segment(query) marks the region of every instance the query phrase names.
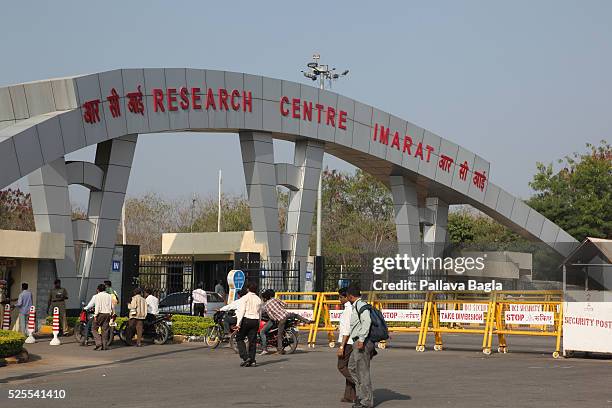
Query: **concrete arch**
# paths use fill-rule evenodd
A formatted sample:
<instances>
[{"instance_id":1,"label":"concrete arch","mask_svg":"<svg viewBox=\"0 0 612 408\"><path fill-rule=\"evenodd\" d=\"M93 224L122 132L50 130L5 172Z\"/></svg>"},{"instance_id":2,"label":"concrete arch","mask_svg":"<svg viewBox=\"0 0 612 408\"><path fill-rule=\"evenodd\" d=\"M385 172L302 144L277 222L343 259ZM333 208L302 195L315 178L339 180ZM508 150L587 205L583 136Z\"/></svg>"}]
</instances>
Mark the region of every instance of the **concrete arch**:
<instances>
[{"instance_id":1,"label":"concrete arch","mask_svg":"<svg viewBox=\"0 0 612 408\"><path fill-rule=\"evenodd\" d=\"M261 216L261 231L278 232L273 223L275 205L271 205L264 186L280 184L292 186L289 219L293 235L293 251L303 257L305 241L298 236L311 233L307 227L314 211L315 178L320 170L323 151L338 157L377 177L391 188L394 199L400 247L418 242L418 225L424 215L434 223L424 234L437 242L444 239L446 212L450 204L469 204L526 237L544 242L565 256L568 248L561 243L576 242L572 237L552 222L492 182L490 163L476 154L419 126L371 106L332 92L293 82L243 73L212 70L176 68L147 68L143 69L120 69L82 76L39 81L0 88L0 188L63 158L67 154L91 145L105 146L105 159L97 164L104 172L102 185L113 211L124 196L137 134L184 131L239 133L252 214ZM275 138L296 142L296 156L293 165L276 165L270 143ZM268 251L277 255L280 243Z\"/></svg>"}]
</instances>

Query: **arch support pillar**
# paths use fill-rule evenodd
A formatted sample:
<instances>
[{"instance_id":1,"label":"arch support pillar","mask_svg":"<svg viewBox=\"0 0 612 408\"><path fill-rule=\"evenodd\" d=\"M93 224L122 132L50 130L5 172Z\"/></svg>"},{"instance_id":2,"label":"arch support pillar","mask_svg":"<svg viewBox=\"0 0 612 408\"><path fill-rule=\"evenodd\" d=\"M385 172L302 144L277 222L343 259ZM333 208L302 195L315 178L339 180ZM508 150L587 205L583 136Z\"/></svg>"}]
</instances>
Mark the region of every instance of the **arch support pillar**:
<instances>
[{"instance_id":1,"label":"arch support pillar","mask_svg":"<svg viewBox=\"0 0 612 408\"><path fill-rule=\"evenodd\" d=\"M420 217L417 191L415 183L403 176L389 176L394 206L395 221L398 243L398 254L416 257L421 256L422 253L420 225Z\"/></svg>"},{"instance_id":2,"label":"arch support pillar","mask_svg":"<svg viewBox=\"0 0 612 408\"><path fill-rule=\"evenodd\" d=\"M65 161L62 157L28 174L28 180L36 229L38 231L64 234L65 240L65 252L64 259L55 260L57 278L62 279L62 285L69 291L68 307L78 307L78 298L79 280L77 276L72 223L72 210L69 197L68 180Z\"/></svg>"},{"instance_id":3,"label":"arch support pillar","mask_svg":"<svg viewBox=\"0 0 612 408\"><path fill-rule=\"evenodd\" d=\"M281 262L281 245L276 184L276 172L274 160L274 150L272 134L261 132L240 132L239 134L242 158L252 225L256 241L264 245L268 262Z\"/></svg>"},{"instance_id":4,"label":"arch support pillar","mask_svg":"<svg viewBox=\"0 0 612 408\"><path fill-rule=\"evenodd\" d=\"M117 240L117 232L128 183L138 135L134 134L99 143L96 150L95 163L103 172L102 188L98 191L90 191L88 211L88 219L93 225L93 240L86 252L83 271L85 277L81 299L89 298L95 291L95 284L108 278L111 268L113 251Z\"/></svg>"},{"instance_id":5,"label":"arch support pillar","mask_svg":"<svg viewBox=\"0 0 612 408\"><path fill-rule=\"evenodd\" d=\"M317 141L301 140L295 142L294 165L298 169L297 191L290 191L289 204L287 218L287 233L292 236L290 257L292 262L300 262L300 289L305 289L306 270L309 252L309 245L315 210L318 185L322 165L324 150L324 144Z\"/></svg>"},{"instance_id":6,"label":"arch support pillar","mask_svg":"<svg viewBox=\"0 0 612 408\"><path fill-rule=\"evenodd\" d=\"M432 216L432 225L424 225L423 230L423 236L425 255L429 257L440 257L443 255L447 239L447 231L448 213L449 205L437 197L428 197L425 202L425 206Z\"/></svg>"}]
</instances>

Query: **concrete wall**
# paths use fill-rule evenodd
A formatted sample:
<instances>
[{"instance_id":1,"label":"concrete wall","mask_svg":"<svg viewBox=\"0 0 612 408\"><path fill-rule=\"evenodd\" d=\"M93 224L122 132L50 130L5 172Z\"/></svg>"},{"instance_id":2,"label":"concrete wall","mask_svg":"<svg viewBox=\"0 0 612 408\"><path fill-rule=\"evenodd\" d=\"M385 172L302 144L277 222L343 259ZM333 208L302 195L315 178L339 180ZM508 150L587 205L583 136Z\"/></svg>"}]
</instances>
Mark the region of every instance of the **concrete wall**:
<instances>
[{"instance_id":1,"label":"concrete wall","mask_svg":"<svg viewBox=\"0 0 612 408\"><path fill-rule=\"evenodd\" d=\"M40 259L64 259L64 235L56 233L39 232L4 230L0 230L0 257Z\"/></svg>"}]
</instances>

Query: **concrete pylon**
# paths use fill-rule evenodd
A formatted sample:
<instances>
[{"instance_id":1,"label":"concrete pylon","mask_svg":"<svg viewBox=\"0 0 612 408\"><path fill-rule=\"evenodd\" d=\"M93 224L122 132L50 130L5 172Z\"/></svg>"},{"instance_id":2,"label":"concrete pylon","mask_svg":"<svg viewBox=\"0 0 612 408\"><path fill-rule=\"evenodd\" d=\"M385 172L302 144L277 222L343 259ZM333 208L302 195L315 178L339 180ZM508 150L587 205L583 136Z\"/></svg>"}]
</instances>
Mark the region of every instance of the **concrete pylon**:
<instances>
[{"instance_id":1,"label":"concrete pylon","mask_svg":"<svg viewBox=\"0 0 612 408\"><path fill-rule=\"evenodd\" d=\"M415 183L403 176L389 176L394 206L395 220L398 243L398 253L414 257L418 257L422 255L422 251L420 225L420 218L417 192Z\"/></svg>"},{"instance_id":2,"label":"concrete pylon","mask_svg":"<svg viewBox=\"0 0 612 408\"><path fill-rule=\"evenodd\" d=\"M272 134L261 132L241 132L239 135L247 193L249 202L252 225L256 241L264 245L266 252L265 256L268 262L281 262L281 244L276 184L276 174L274 160L274 150Z\"/></svg>"},{"instance_id":3,"label":"concrete pylon","mask_svg":"<svg viewBox=\"0 0 612 408\"><path fill-rule=\"evenodd\" d=\"M289 201L286 232L292 237L290 258L293 263L300 262L300 288L305 289L306 268L309 252L309 245L316 204L317 191L324 153L324 144L316 141L303 140L295 142L294 165L299 171L297 191L291 191Z\"/></svg>"},{"instance_id":4,"label":"concrete pylon","mask_svg":"<svg viewBox=\"0 0 612 408\"><path fill-rule=\"evenodd\" d=\"M447 231L448 213L449 207L447 203L436 197L428 197L425 204L427 209L431 211L433 218L433 225L424 225L423 232L424 249L426 257L442 257L445 248L447 237Z\"/></svg>"},{"instance_id":5,"label":"concrete pylon","mask_svg":"<svg viewBox=\"0 0 612 408\"><path fill-rule=\"evenodd\" d=\"M62 157L28 174L28 179L36 230L43 232L62 233L65 238L65 252L64 259L55 260L57 278L61 279L63 287L67 289L69 296L67 307L72 308L79 307L77 298L79 283L77 278L72 223L71 219L72 211L69 196L68 182L65 161Z\"/></svg>"},{"instance_id":6,"label":"concrete pylon","mask_svg":"<svg viewBox=\"0 0 612 408\"><path fill-rule=\"evenodd\" d=\"M112 257L117 238L117 230L121 217L121 212L129 180L138 135L129 135L99 143L96 150L95 164L103 170L104 174L102 189L98 191L91 191L88 209L88 220L93 223L93 238L92 243L87 249L85 256L84 276L88 277L84 281L83 289L87 299L94 293L95 285L88 284L92 281L96 284L103 280L108 279L112 262Z\"/></svg>"}]
</instances>

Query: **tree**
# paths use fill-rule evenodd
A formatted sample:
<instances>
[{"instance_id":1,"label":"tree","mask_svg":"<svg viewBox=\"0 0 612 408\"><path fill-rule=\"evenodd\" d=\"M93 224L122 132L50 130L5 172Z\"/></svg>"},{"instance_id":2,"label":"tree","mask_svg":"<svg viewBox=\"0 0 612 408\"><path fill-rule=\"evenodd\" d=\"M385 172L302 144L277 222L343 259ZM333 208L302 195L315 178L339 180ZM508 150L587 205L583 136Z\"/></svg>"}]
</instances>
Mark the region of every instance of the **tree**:
<instances>
[{"instance_id":1,"label":"tree","mask_svg":"<svg viewBox=\"0 0 612 408\"><path fill-rule=\"evenodd\" d=\"M526 242L523 238L484 214L473 212L464 208L459 211L449 213L448 222L448 232L449 240L452 244L459 245L469 245L472 247L478 247L484 250L503 250L515 247L514 243L519 242Z\"/></svg>"},{"instance_id":2,"label":"tree","mask_svg":"<svg viewBox=\"0 0 612 408\"><path fill-rule=\"evenodd\" d=\"M612 238L612 145L602 140L599 146L587 144L587 152L582 154L575 153L558 161L563 165L561 170L555 173L552 164L545 165L541 163L537 163L537 172L529 184L537 193L526 202L533 208L554 222L578 240L582 240L587 236L603 238Z\"/></svg>"},{"instance_id":3,"label":"tree","mask_svg":"<svg viewBox=\"0 0 612 408\"><path fill-rule=\"evenodd\" d=\"M31 231L35 230L34 220L30 195L23 192L19 189L9 189L0 191L0 229L14 230Z\"/></svg>"},{"instance_id":4,"label":"tree","mask_svg":"<svg viewBox=\"0 0 612 408\"><path fill-rule=\"evenodd\" d=\"M357 263L361 261L362 254L388 252L390 247L396 247L395 228L393 221L393 206L390 192L383 184L370 175L360 170L352 174L326 170L323 174L322 208L323 216L322 230L323 240L323 253L326 257L326 263ZM315 248L315 236L311 240L311 248Z\"/></svg>"},{"instance_id":5,"label":"tree","mask_svg":"<svg viewBox=\"0 0 612 408\"><path fill-rule=\"evenodd\" d=\"M221 223L222 231L246 231L251 229L250 211L248 201L242 196L227 195L223 193L221 210L222 218ZM218 221L218 202L216 198L210 197L201 201L195 214L193 225L193 232L216 232ZM181 232L188 232L192 230L191 225L187 224L181 228Z\"/></svg>"}]
</instances>

